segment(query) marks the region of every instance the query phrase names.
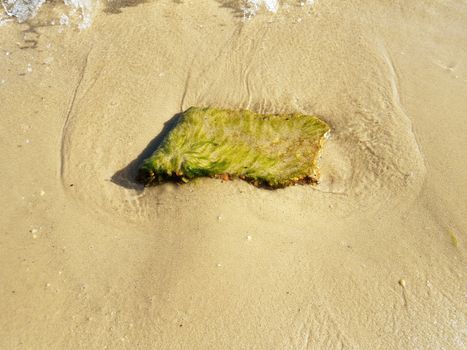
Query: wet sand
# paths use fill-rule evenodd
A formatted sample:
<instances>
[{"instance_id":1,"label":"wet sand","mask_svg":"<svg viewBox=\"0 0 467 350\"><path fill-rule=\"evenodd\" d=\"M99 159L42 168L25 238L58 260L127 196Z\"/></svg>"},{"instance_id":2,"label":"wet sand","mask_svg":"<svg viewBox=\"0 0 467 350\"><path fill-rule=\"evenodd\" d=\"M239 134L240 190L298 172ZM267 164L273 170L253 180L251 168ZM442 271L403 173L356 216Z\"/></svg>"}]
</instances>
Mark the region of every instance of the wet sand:
<instances>
[{"instance_id":1,"label":"wet sand","mask_svg":"<svg viewBox=\"0 0 467 350\"><path fill-rule=\"evenodd\" d=\"M283 6L276 14L264 12L245 22L239 9L229 1L177 2L163 0L152 2L114 2L95 9L92 26L86 30L47 24L60 10L48 5L32 22L0 26L0 152L1 156L0 275L0 349L19 349L464 349L466 340L466 251L467 145L465 115L467 105L467 5L461 1L407 3L403 1L319 1L311 7ZM137 164L154 149L157 137L173 116L191 106L217 106L225 108L246 108L262 113L291 112L320 115L332 128L331 139L327 142L321 160L321 182L316 188L301 185L273 191L257 188L242 181L203 179L181 186L170 184L144 189L133 181Z\"/></svg>"}]
</instances>

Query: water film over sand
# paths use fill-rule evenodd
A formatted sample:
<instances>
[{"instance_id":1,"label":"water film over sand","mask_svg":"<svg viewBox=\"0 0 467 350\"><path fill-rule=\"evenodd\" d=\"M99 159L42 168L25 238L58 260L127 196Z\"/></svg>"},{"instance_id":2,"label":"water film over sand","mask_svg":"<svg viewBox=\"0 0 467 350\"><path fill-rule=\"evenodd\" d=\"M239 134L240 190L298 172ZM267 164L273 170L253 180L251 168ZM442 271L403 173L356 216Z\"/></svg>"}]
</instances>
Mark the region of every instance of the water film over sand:
<instances>
[{"instance_id":1,"label":"water film over sand","mask_svg":"<svg viewBox=\"0 0 467 350\"><path fill-rule=\"evenodd\" d=\"M466 4L461 1L311 1L160 1L46 2L33 10L38 14L22 22L4 12L0 16L0 150L1 157L0 250L0 349L358 349L461 349L465 347L465 248L467 181L465 109L467 89ZM191 106L215 106L223 110L248 110L255 115L290 115L317 116L332 130L320 152L318 184L271 189L254 186L234 176L227 182L224 167L217 178L198 177L182 184L166 182L148 188L135 180L143 163L162 147L167 131L175 131L177 116ZM208 142L199 152L209 164L215 151ZM191 148L196 136L179 139ZM267 134L256 133L252 145Z\"/></svg>"}]
</instances>

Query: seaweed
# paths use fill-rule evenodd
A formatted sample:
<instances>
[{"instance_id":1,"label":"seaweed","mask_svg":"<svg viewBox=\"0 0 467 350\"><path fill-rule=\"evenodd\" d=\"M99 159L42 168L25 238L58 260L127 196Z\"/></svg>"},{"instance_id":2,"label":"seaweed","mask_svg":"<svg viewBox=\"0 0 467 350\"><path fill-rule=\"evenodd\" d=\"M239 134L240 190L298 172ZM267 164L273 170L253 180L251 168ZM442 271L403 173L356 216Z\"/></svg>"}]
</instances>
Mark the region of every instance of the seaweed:
<instances>
[{"instance_id":1,"label":"seaweed","mask_svg":"<svg viewBox=\"0 0 467 350\"><path fill-rule=\"evenodd\" d=\"M182 113L179 120L152 155L141 164L138 173L137 180L146 185L154 185L169 181L186 182L198 177L216 177L224 179L239 178L247 181L259 187L279 188L299 183L317 184L319 176L317 163L323 143L330 131L330 127L316 116L297 114L258 114L248 110L229 110L225 109L192 107Z\"/></svg>"}]
</instances>

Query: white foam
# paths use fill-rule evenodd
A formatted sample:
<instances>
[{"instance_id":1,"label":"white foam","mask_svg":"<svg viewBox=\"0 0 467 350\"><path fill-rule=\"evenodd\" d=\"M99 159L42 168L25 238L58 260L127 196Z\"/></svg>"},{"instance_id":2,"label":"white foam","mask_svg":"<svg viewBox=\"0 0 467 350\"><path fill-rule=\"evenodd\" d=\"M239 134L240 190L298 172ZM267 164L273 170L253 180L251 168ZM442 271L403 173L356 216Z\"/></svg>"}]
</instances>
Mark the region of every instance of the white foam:
<instances>
[{"instance_id":1,"label":"white foam","mask_svg":"<svg viewBox=\"0 0 467 350\"><path fill-rule=\"evenodd\" d=\"M60 20L61 25L70 25L72 18L77 17L78 26L81 30L87 28L91 25L92 19L92 12L94 5L98 0L63 0L65 5L67 5L70 9L69 13L63 14ZM18 22L23 22L35 16L46 0L0 0L4 8L7 15L11 17L16 17ZM315 4L315 0L240 0L240 8L244 13L244 17L248 19L256 15L258 11L262 8L270 12L274 13L278 12L281 5L286 5L286 3L297 2L302 6ZM5 25L7 21L5 18L0 18L0 25Z\"/></svg>"},{"instance_id":2,"label":"white foam","mask_svg":"<svg viewBox=\"0 0 467 350\"><path fill-rule=\"evenodd\" d=\"M242 9L244 13L245 18L250 18L257 14L258 11L262 8L264 8L268 11L275 13L279 10L281 3L286 1L276 0L244 0L243 2ZM309 7L315 3L315 0L298 0L299 4L302 6L308 5Z\"/></svg>"},{"instance_id":3,"label":"white foam","mask_svg":"<svg viewBox=\"0 0 467 350\"><path fill-rule=\"evenodd\" d=\"M11 17L16 17L17 21L21 23L35 16L46 0L0 0L7 15ZM97 0L64 0L64 4L70 8L68 15L62 14L60 21L60 25L69 25L72 16L78 16L78 28L83 29L87 28L91 25L92 17L93 1ZM4 24L6 22L3 18L0 23Z\"/></svg>"},{"instance_id":4,"label":"white foam","mask_svg":"<svg viewBox=\"0 0 467 350\"><path fill-rule=\"evenodd\" d=\"M277 12L279 5L279 1L277 0L253 0L251 1L259 4L257 5L259 5L263 4L266 8L268 10L275 13L276 12Z\"/></svg>"},{"instance_id":5,"label":"white foam","mask_svg":"<svg viewBox=\"0 0 467 350\"><path fill-rule=\"evenodd\" d=\"M2 0L2 4L5 11L8 15L16 17L19 22L23 22L30 18L34 17L39 9L43 4L46 0Z\"/></svg>"},{"instance_id":6,"label":"white foam","mask_svg":"<svg viewBox=\"0 0 467 350\"><path fill-rule=\"evenodd\" d=\"M64 3L68 6L70 6L74 11L71 12L79 11L80 22L78 26L81 30L88 28L92 22L92 11L93 5L92 0L64 0Z\"/></svg>"}]
</instances>

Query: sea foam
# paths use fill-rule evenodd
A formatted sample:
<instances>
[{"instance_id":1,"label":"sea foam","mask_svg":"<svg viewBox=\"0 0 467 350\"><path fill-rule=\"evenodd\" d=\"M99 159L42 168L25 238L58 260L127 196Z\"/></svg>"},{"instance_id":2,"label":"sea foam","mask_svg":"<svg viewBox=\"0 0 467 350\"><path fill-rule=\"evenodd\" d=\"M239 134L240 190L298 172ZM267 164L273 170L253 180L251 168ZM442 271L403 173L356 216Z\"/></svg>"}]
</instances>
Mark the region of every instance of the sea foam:
<instances>
[{"instance_id":1,"label":"sea foam","mask_svg":"<svg viewBox=\"0 0 467 350\"><path fill-rule=\"evenodd\" d=\"M92 11L97 0L63 0L65 5L69 6L69 12L61 16L60 24L65 25L69 25L69 18L78 17L78 28L83 29L87 28L91 25L92 19ZM7 16L15 18L20 23L32 18L38 13L41 7L47 0L0 0ZM243 11L245 19L249 19L255 16L262 8L270 12L275 13L279 10L280 6L289 3L299 3L301 6L314 4L315 0L238 0L239 9ZM6 24L6 18L0 18L0 24Z\"/></svg>"},{"instance_id":2,"label":"sea foam","mask_svg":"<svg viewBox=\"0 0 467 350\"><path fill-rule=\"evenodd\" d=\"M20 23L24 22L36 16L40 9L47 0L0 0L1 3L7 16L14 18ZM76 17L79 29L84 29L90 26L92 19L93 0L64 0L64 3L68 8L67 14L62 14L60 20L60 25L69 25L69 18ZM6 18L2 18L2 23L6 23Z\"/></svg>"}]
</instances>

